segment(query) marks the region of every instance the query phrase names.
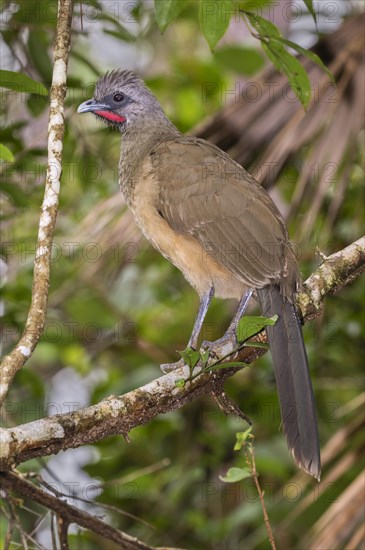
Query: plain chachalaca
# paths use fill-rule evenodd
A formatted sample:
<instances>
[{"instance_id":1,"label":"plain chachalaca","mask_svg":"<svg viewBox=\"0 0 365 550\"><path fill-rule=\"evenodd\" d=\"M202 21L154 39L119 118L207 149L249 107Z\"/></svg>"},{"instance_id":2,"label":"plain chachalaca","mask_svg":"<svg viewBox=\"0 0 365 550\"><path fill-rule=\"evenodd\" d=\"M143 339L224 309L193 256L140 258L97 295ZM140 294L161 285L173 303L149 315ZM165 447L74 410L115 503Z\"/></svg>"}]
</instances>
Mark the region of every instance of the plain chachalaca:
<instances>
[{"instance_id":1,"label":"plain chachalaca","mask_svg":"<svg viewBox=\"0 0 365 550\"><path fill-rule=\"evenodd\" d=\"M100 119L121 131L122 143L119 170L121 190L139 226L149 241L180 270L200 296L200 307L188 345L195 349L205 315L213 295L222 298L233 298L239 301L238 310L225 336L213 344L215 349L235 337L235 329L254 291L265 316L279 315L275 326L266 327L274 366L284 431L289 448L299 466L318 479L320 475L320 458L316 411L304 342L295 304L299 281L298 267L283 218L266 191L239 165L219 148L201 139L183 136L167 118L157 100L138 76L129 71L116 70L106 74L97 82L94 97L78 106L78 113L92 112Z\"/></svg>"}]
</instances>

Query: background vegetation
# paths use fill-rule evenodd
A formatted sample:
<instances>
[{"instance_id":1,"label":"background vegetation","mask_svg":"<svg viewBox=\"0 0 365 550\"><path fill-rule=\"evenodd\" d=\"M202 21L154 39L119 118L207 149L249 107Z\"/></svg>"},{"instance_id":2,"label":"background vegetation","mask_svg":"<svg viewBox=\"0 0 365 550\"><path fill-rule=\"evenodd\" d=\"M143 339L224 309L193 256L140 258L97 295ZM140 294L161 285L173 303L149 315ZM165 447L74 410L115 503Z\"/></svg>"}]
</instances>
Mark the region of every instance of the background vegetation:
<instances>
[{"instance_id":1,"label":"background vegetation","mask_svg":"<svg viewBox=\"0 0 365 550\"><path fill-rule=\"evenodd\" d=\"M245 29L242 22L233 22L213 54L203 34L212 46L215 40L199 21L199 2L186 2L162 37L151 2L84 2L76 7L68 85L65 146L60 210L57 224L47 322L44 335L29 363L17 376L3 411L3 426L11 426L99 401L107 395L124 393L159 376L159 363L176 360L176 350L185 349L199 300L177 270L157 254L140 235L118 192L118 165L120 137L89 117L76 115L77 105L92 96L94 83L104 71L118 66L138 68L170 117L183 132L193 132L196 125L228 104L220 92L252 81L267 62L260 45ZM120 437L110 437L91 447L68 451L46 461L32 460L19 467L20 472L38 472L76 504L108 517L113 524L151 544L198 548L268 548L259 500L250 478L236 484L223 484L219 478L230 467L244 465L244 455L233 451L236 432L246 429L244 421L225 417L206 397L133 431L129 445ZM280 548L302 548L305 540L309 546L327 525L325 517L361 471L362 440L359 421L363 393L363 281L359 280L338 295L327 299L323 315L304 329L316 396L324 458L325 483L320 485L297 472L279 428L280 419L271 360L268 354L227 382L227 391L254 422L256 461L272 526ZM4 353L15 344L23 328L30 300L34 253L43 188L47 133L47 97L2 89L1 110L5 120L1 140L15 156L11 163L6 157L2 165L2 328ZM305 277L321 262L316 247L326 255L340 249L361 236L363 219L363 132L355 143L349 162L336 167L312 226L306 227L306 213L313 194L309 193L290 221L290 232L300 251L300 266ZM56 2L27 0L1 3L4 68L21 71L49 88L52 74L52 48L56 19ZM303 165L312 145L308 144L279 171L273 195L285 214L300 181ZM45 548L50 548L50 516L26 501L20 511L20 522ZM285 35L296 41L296 32L317 41L315 26L303 2L298 20L281 17L276 21ZM216 301L209 312L202 337L212 339L224 332L235 305ZM73 548L112 548L111 544L75 527ZM327 230L328 211L346 166L346 186L336 216ZM135 516L126 516L102 509L98 503L110 504ZM318 16L320 31L328 30L320 23L333 17L327 13ZM338 434L335 452L325 445ZM208 82L217 93L204 94ZM340 7L336 17L340 26L343 14ZM77 497L93 500L94 504L77 501ZM158 22L163 27L162 13L157 12ZM334 148L339 137L332 134ZM5 518L0 529L5 534ZM343 547L346 537L338 542Z\"/></svg>"}]
</instances>

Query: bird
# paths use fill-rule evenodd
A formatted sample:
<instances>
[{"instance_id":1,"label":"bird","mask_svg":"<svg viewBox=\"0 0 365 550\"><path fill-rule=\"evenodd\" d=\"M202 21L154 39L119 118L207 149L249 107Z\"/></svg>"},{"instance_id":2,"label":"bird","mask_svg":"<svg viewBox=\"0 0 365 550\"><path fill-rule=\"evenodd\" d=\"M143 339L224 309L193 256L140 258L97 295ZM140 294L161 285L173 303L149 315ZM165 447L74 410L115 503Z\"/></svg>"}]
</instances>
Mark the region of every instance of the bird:
<instances>
[{"instance_id":1,"label":"bird","mask_svg":"<svg viewBox=\"0 0 365 550\"><path fill-rule=\"evenodd\" d=\"M278 392L283 429L289 450L298 466L319 480L321 470L317 415L307 356L295 298L300 286L299 268L283 217L267 192L244 168L218 147L200 138L183 135L165 114L161 105L140 76L131 70L116 69L106 73L97 81L93 97L79 105L78 113L93 113L97 118L121 132L121 150L119 162L119 182L121 191L138 225L146 237L161 254L179 269L198 294L200 301L199 309L187 347L196 350L203 322L213 296L225 299L232 298L238 300L238 307L225 335L211 345L222 346L235 336L237 326L252 296L258 301L263 315L267 317L278 316L275 325L266 327ZM165 373L177 367L179 363L162 366Z\"/></svg>"}]
</instances>

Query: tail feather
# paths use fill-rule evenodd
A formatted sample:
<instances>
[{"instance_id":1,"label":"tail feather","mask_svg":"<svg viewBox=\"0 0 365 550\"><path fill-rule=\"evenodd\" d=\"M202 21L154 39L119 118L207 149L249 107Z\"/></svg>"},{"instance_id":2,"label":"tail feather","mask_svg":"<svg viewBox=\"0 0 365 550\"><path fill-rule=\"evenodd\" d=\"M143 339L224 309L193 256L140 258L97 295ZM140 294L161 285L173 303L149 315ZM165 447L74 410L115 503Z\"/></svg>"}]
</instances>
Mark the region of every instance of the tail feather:
<instances>
[{"instance_id":1,"label":"tail feather","mask_svg":"<svg viewBox=\"0 0 365 550\"><path fill-rule=\"evenodd\" d=\"M282 296L278 285L271 285L256 291L263 314L268 317L278 314L279 318L275 325L266 328L273 362L279 397L283 427L288 446L297 464L308 473L319 479L321 470L319 441L316 409L310 375L307 356L304 344L300 322L294 305Z\"/></svg>"}]
</instances>

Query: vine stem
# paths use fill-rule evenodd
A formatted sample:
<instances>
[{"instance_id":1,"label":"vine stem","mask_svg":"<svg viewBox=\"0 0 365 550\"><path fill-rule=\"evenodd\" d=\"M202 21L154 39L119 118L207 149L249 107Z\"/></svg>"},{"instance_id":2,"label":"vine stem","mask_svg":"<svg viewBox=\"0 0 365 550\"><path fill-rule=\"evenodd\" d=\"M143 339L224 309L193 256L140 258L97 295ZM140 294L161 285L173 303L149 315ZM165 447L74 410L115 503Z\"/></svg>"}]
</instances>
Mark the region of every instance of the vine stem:
<instances>
[{"instance_id":1,"label":"vine stem","mask_svg":"<svg viewBox=\"0 0 365 550\"><path fill-rule=\"evenodd\" d=\"M246 446L246 460L251 470L251 474L254 480L255 485L258 493L263 513L263 516L268 535L269 540L272 550L276 550L276 546L268 515L265 503L264 497L264 493L261 488L259 481L257 472L256 467L253 444L250 441ZM250 438L255 438L251 433Z\"/></svg>"}]
</instances>

